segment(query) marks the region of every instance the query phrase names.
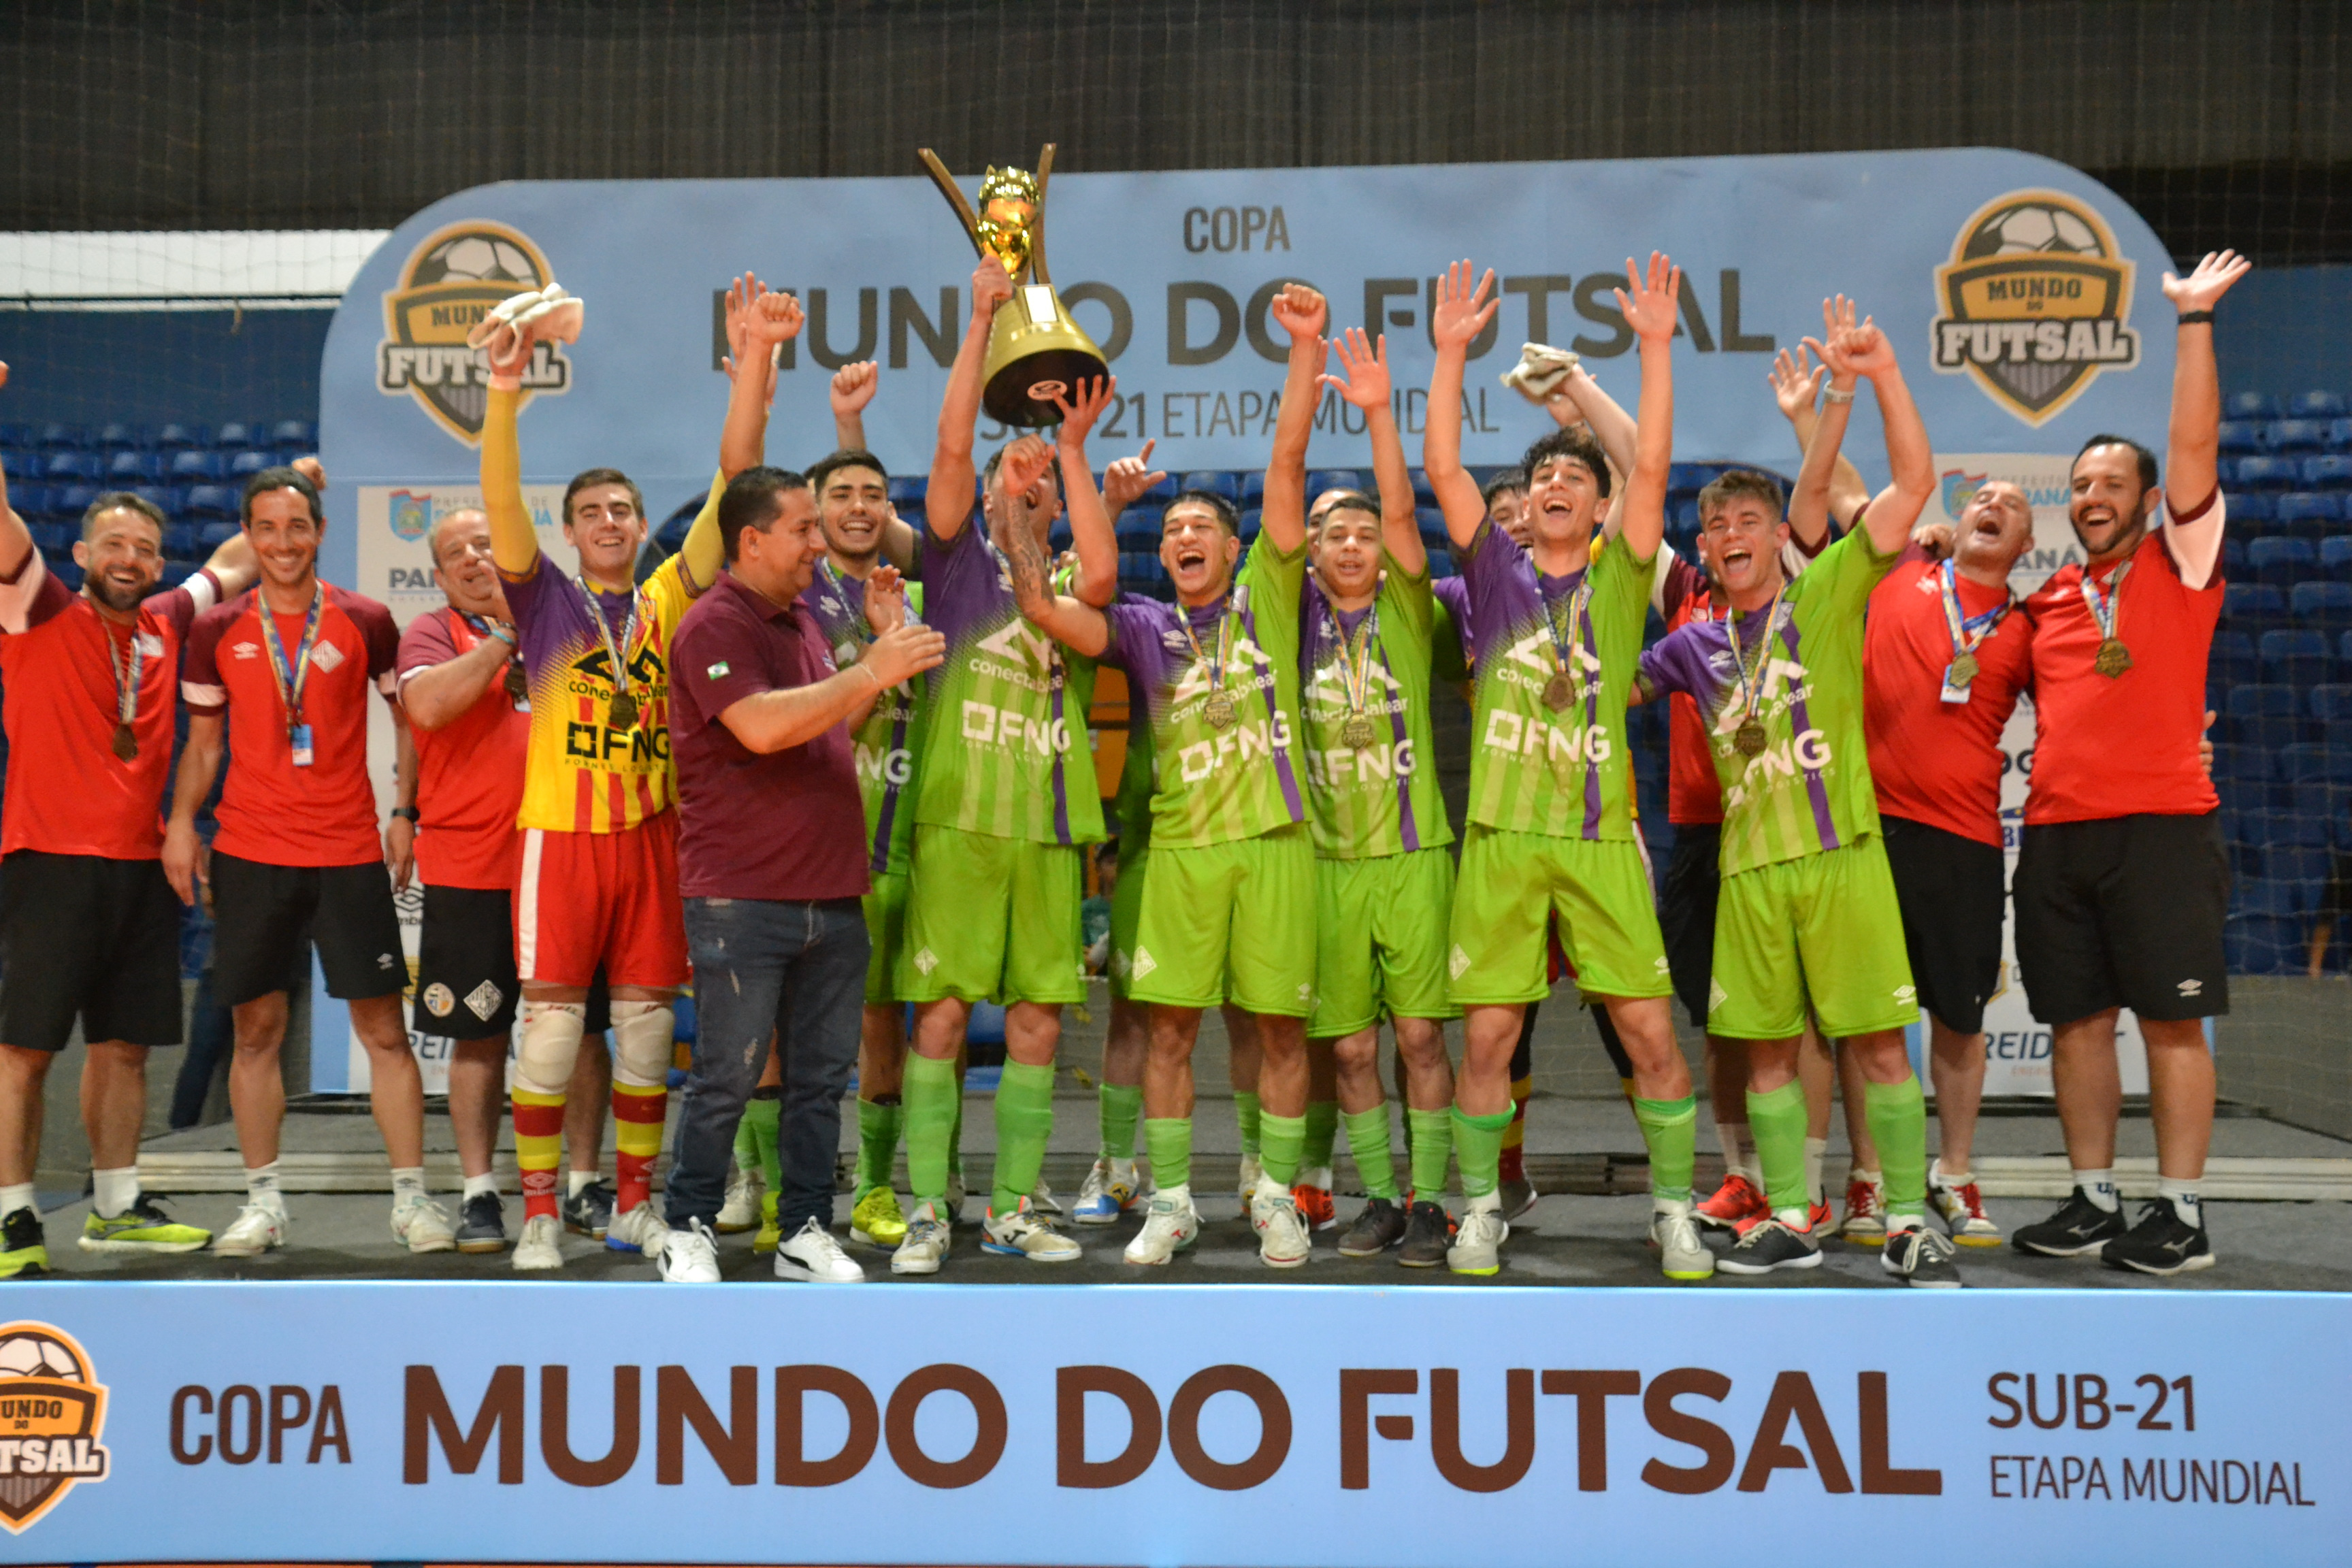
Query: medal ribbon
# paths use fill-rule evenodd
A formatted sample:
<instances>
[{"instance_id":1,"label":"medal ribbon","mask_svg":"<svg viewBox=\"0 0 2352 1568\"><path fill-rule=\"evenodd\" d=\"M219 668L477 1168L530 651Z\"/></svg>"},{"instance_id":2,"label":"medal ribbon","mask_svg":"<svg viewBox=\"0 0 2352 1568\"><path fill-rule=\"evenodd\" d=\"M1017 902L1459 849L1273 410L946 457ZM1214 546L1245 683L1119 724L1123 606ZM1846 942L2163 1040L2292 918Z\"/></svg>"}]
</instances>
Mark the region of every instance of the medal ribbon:
<instances>
[{"instance_id":1,"label":"medal ribbon","mask_svg":"<svg viewBox=\"0 0 2352 1568\"><path fill-rule=\"evenodd\" d=\"M594 588L583 577L579 582L587 596L591 617L600 633L611 664L614 690L616 697L625 693L633 695L629 675L624 658L625 651L634 645L638 626L639 596L635 587L630 591L629 606L616 647L609 619Z\"/></svg>"},{"instance_id":2,"label":"medal ribbon","mask_svg":"<svg viewBox=\"0 0 2352 1568\"><path fill-rule=\"evenodd\" d=\"M1377 603L1368 608L1351 640L1338 612L1327 597L1325 603L1340 651L1339 664L1343 688L1351 718L1368 711L1372 641L1377 635L1378 615Z\"/></svg>"},{"instance_id":3,"label":"medal ribbon","mask_svg":"<svg viewBox=\"0 0 2352 1568\"><path fill-rule=\"evenodd\" d=\"M265 633L264 644L281 700L287 712L289 730L302 722L302 696L323 611L324 596L322 582L314 587L314 595L296 652L290 658L283 647L276 616L270 612L265 599L260 606Z\"/></svg>"},{"instance_id":4,"label":"medal ribbon","mask_svg":"<svg viewBox=\"0 0 2352 1568\"><path fill-rule=\"evenodd\" d=\"M1992 609L1974 616L1963 617L1957 588L1957 573L1953 563L1948 560L1941 563L1942 603L1954 657L1974 652L2005 617L2013 605L2006 600Z\"/></svg>"},{"instance_id":5,"label":"medal ribbon","mask_svg":"<svg viewBox=\"0 0 2352 1568\"><path fill-rule=\"evenodd\" d=\"M143 658L135 623L126 641L128 651L118 651L110 626L101 620L101 630L109 645L110 663L116 679L117 689L116 717L120 726L130 727L135 720Z\"/></svg>"},{"instance_id":6,"label":"medal ribbon","mask_svg":"<svg viewBox=\"0 0 2352 1568\"><path fill-rule=\"evenodd\" d=\"M1213 697L1222 692L1232 651L1234 618L1233 598L1229 595L1220 619L1215 658L1212 662L1194 631L1191 616L1181 606L1178 606L1178 618L1184 630L1196 659L1209 663L1210 689Z\"/></svg>"},{"instance_id":7,"label":"medal ribbon","mask_svg":"<svg viewBox=\"0 0 2352 1568\"><path fill-rule=\"evenodd\" d=\"M1562 621L1554 607L1554 601L1545 599L1545 621L1553 648L1557 671L1564 676L1570 673L1566 639L1570 637L1577 637L1581 647L1583 638L1590 635L1588 607L1591 595L1591 570L1590 565L1569 599L1564 631ZM1539 585L1538 595L1543 598Z\"/></svg>"},{"instance_id":8,"label":"medal ribbon","mask_svg":"<svg viewBox=\"0 0 2352 1568\"><path fill-rule=\"evenodd\" d=\"M1786 619L1785 582L1772 601L1764 632L1756 644L1757 651L1752 668L1747 649L1739 638L1739 626L1748 618L1735 614L1728 627L1738 672L1745 712L1744 722L1752 721L1761 726L1764 718L1760 710L1765 672L1769 668L1769 649Z\"/></svg>"},{"instance_id":9,"label":"medal ribbon","mask_svg":"<svg viewBox=\"0 0 2352 1568\"><path fill-rule=\"evenodd\" d=\"M2116 641L2114 628L2118 616L2120 592L2133 563L2127 560L2116 569L2107 590L2103 595L2086 566L2082 578L2082 594L2104 641Z\"/></svg>"}]
</instances>

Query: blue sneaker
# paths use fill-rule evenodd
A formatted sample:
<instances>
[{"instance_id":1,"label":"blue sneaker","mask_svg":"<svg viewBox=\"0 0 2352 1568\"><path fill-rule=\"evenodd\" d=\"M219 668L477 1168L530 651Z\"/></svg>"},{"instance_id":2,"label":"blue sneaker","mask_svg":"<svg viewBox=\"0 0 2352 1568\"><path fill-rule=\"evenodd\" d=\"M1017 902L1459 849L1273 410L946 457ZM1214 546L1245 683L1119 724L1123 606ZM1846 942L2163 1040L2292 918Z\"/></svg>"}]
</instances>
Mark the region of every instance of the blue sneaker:
<instances>
[{"instance_id":1,"label":"blue sneaker","mask_svg":"<svg viewBox=\"0 0 2352 1568\"><path fill-rule=\"evenodd\" d=\"M1138 1198L1138 1176L1133 1160L1115 1162L1098 1159L1088 1173L1069 1215L1075 1223L1097 1226L1113 1224L1133 1206Z\"/></svg>"}]
</instances>

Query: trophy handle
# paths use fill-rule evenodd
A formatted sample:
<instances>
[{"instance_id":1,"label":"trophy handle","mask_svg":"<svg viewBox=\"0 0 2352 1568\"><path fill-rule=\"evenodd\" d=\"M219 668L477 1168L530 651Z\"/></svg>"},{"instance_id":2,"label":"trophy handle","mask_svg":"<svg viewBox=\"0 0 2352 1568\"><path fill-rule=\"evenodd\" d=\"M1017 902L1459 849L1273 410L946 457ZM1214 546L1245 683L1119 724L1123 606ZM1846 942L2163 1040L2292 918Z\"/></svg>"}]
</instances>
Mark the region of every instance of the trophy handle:
<instances>
[{"instance_id":1,"label":"trophy handle","mask_svg":"<svg viewBox=\"0 0 2352 1568\"><path fill-rule=\"evenodd\" d=\"M979 236L977 216L955 181L933 150L927 147L919 149L919 157L962 224L977 255L984 258L988 253Z\"/></svg>"},{"instance_id":2,"label":"trophy handle","mask_svg":"<svg viewBox=\"0 0 2352 1568\"><path fill-rule=\"evenodd\" d=\"M1031 265L1032 276L1036 283L1051 286L1051 280L1045 260L1044 222L1047 187L1056 144L1048 142L1042 146L1035 172L1037 200L1029 226Z\"/></svg>"}]
</instances>

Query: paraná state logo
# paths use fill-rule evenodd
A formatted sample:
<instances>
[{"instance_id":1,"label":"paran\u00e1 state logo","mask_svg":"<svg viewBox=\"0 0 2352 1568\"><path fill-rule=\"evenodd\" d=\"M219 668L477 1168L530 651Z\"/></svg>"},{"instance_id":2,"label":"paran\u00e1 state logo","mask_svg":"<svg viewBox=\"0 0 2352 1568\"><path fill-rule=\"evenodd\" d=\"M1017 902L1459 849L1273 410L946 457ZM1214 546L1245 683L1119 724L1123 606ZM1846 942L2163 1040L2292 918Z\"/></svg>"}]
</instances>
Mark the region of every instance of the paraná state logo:
<instances>
[{"instance_id":1,"label":"paran\u00e1 state logo","mask_svg":"<svg viewBox=\"0 0 2352 1568\"><path fill-rule=\"evenodd\" d=\"M2055 416L2084 391L2103 370L2129 370L2139 362L2139 338L2127 323L2136 266L2122 256L2105 220L2089 205L2063 192L2026 190L2009 193L1984 205L1959 229L1949 261L1936 268L1938 313L1931 324L1932 362L1938 373L1970 375L1990 397L2032 426Z\"/></svg>"},{"instance_id":2,"label":"paran\u00e1 state logo","mask_svg":"<svg viewBox=\"0 0 2352 1568\"><path fill-rule=\"evenodd\" d=\"M478 446L487 404L489 370L486 353L467 346L467 336L492 307L514 294L543 287L551 278L549 263L534 243L516 229L487 220L469 220L438 229L416 246L403 270L401 286L383 294L387 331L378 348L378 391L388 396L411 395L424 411L466 446ZM561 344L540 342L522 375L522 406L537 395L560 395L569 389L572 368Z\"/></svg>"},{"instance_id":3,"label":"paran\u00e1 state logo","mask_svg":"<svg viewBox=\"0 0 2352 1568\"><path fill-rule=\"evenodd\" d=\"M0 1526L21 1534L65 1498L77 1483L103 1481L111 1468L109 1450L100 1443L110 1391L97 1380L89 1356L71 1335L46 1322L20 1321L0 1325Z\"/></svg>"}]
</instances>

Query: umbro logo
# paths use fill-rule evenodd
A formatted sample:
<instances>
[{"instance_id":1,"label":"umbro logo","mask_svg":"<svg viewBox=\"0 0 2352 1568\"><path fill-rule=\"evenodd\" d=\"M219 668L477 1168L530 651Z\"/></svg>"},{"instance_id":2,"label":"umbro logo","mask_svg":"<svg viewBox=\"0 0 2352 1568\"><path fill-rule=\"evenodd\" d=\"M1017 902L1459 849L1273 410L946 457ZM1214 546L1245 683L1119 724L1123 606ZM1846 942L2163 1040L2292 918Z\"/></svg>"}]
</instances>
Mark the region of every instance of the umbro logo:
<instances>
[{"instance_id":1,"label":"umbro logo","mask_svg":"<svg viewBox=\"0 0 2352 1568\"><path fill-rule=\"evenodd\" d=\"M396 961L394 955L390 953L380 953L376 961L381 970L391 971L396 967Z\"/></svg>"},{"instance_id":2,"label":"umbro logo","mask_svg":"<svg viewBox=\"0 0 2352 1568\"><path fill-rule=\"evenodd\" d=\"M1914 1002L1916 995L1916 986L1907 984L1895 988L1892 995L1896 1002L1907 1004Z\"/></svg>"},{"instance_id":3,"label":"umbro logo","mask_svg":"<svg viewBox=\"0 0 2352 1568\"><path fill-rule=\"evenodd\" d=\"M2202 984L2200 980L2192 978L2179 983L2176 989L2179 994L2184 997L2195 997L2201 994Z\"/></svg>"},{"instance_id":4,"label":"umbro logo","mask_svg":"<svg viewBox=\"0 0 2352 1568\"><path fill-rule=\"evenodd\" d=\"M242 641L231 645L231 650L234 657L240 659L251 659L259 657L260 647L258 644L251 641Z\"/></svg>"},{"instance_id":5,"label":"umbro logo","mask_svg":"<svg viewBox=\"0 0 2352 1568\"><path fill-rule=\"evenodd\" d=\"M1173 651L1180 652L1187 651L1190 646L1186 637L1181 633L1171 630L1163 630L1161 637L1164 646Z\"/></svg>"},{"instance_id":6,"label":"umbro logo","mask_svg":"<svg viewBox=\"0 0 2352 1568\"><path fill-rule=\"evenodd\" d=\"M1663 974L1671 973L1671 968L1669 961L1662 955L1654 960L1654 969L1658 973Z\"/></svg>"}]
</instances>

